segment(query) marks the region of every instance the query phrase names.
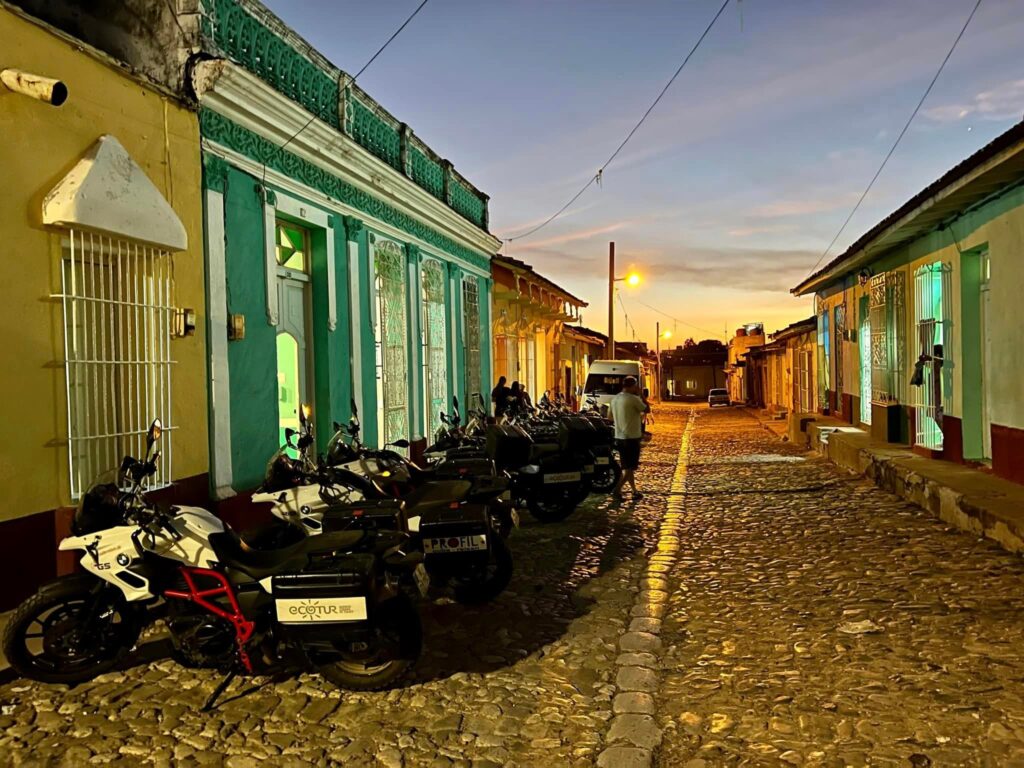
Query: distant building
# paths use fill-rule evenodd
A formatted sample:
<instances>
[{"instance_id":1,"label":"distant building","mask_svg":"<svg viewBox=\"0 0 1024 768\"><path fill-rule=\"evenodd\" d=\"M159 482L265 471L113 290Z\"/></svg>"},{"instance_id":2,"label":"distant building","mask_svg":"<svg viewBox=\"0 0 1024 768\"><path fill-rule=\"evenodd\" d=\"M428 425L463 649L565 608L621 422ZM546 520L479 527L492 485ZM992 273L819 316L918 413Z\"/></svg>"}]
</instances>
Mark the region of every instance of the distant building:
<instances>
[{"instance_id":1,"label":"distant building","mask_svg":"<svg viewBox=\"0 0 1024 768\"><path fill-rule=\"evenodd\" d=\"M765 338L762 323L748 323L738 329L728 345L728 353L725 370L727 378L727 387L732 401L741 403L746 402L751 398L750 383L746 374L747 361L746 357L750 348L763 345Z\"/></svg>"},{"instance_id":2,"label":"distant building","mask_svg":"<svg viewBox=\"0 0 1024 768\"><path fill-rule=\"evenodd\" d=\"M505 375L509 384L518 380L536 401L547 391L570 395L576 386L574 348L565 334L569 323L579 322L580 310L588 304L535 270L533 266L518 259L499 255L492 258L491 269L493 284L493 338L494 380Z\"/></svg>"},{"instance_id":3,"label":"distant building","mask_svg":"<svg viewBox=\"0 0 1024 768\"><path fill-rule=\"evenodd\" d=\"M661 356L663 381L662 396L673 400L706 400L711 388L724 388L726 384L725 366L728 359L728 347L718 340L705 340L688 347L679 346L672 350L662 351Z\"/></svg>"},{"instance_id":4,"label":"distant building","mask_svg":"<svg viewBox=\"0 0 1024 768\"><path fill-rule=\"evenodd\" d=\"M569 354L563 357L564 372L566 387L563 391L572 404L576 405L589 371L592 361L604 359L607 342L607 336L591 329L580 326L565 325L563 345L568 345L570 349Z\"/></svg>"}]
</instances>

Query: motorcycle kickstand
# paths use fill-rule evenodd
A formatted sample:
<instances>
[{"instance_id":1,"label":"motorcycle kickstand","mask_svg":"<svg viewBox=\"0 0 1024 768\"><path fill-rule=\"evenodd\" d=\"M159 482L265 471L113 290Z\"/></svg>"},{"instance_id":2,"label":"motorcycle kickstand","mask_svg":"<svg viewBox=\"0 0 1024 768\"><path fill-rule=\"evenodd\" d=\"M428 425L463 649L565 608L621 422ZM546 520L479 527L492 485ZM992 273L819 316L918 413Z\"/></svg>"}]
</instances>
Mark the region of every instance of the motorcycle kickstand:
<instances>
[{"instance_id":1,"label":"motorcycle kickstand","mask_svg":"<svg viewBox=\"0 0 1024 768\"><path fill-rule=\"evenodd\" d=\"M210 712L214 707L218 698L222 695L237 675L237 669L232 668L217 686L208 698L201 709L202 712Z\"/></svg>"}]
</instances>

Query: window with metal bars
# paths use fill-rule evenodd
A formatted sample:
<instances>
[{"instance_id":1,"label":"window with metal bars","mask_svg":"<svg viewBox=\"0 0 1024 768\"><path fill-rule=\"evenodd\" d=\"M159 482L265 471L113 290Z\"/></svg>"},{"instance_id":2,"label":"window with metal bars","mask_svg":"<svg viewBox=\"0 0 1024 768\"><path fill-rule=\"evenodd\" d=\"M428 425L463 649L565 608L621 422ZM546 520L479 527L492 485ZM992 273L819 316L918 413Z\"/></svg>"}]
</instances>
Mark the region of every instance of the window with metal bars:
<instances>
[{"instance_id":1,"label":"window with metal bars","mask_svg":"<svg viewBox=\"0 0 1024 768\"><path fill-rule=\"evenodd\" d=\"M481 393L481 336L478 280L475 278L463 278L463 313L465 353L465 382L467 399L472 400L474 393Z\"/></svg>"},{"instance_id":2,"label":"window with metal bars","mask_svg":"<svg viewBox=\"0 0 1024 768\"><path fill-rule=\"evenodd\" d=\"M146 451L146 433L153 418L160 418L164 425L157 473L146 481L148 490L169 485L172 479L173 436L171 371L173 364L171 345L174 323L172 255L166 250L132 241L71 229L62 247L60 298L63 306L70 492L73 499L79 498L100 474L117 468L126 454L140 459Z\"/></svg>"},{"instance_id":3,"label":"window with metal bars","mask_svg":"<svg viewBox=\"0 0 1024 768\"><path fill-rule=\"evenodd\" d=\"M915 444L931 449L940 450L943 446L943 416L950 403L952 384L951 362L947 359L951 341L951 266L940 261L923 266L915 272L915 326L917 330L918 364L921 368L921 375L917 386L911 388L915 413Z\"/></svg>"}]
</instances>

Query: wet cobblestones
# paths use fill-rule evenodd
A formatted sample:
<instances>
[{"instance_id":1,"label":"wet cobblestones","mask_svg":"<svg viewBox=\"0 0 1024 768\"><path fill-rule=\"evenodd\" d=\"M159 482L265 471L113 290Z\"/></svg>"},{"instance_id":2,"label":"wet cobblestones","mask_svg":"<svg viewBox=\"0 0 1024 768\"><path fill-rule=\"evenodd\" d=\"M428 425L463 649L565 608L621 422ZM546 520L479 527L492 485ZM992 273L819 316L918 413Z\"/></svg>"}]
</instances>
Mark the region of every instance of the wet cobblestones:
<instances>
[{"instance_id":1,"label":"wet cobblestones","mask_svg":"<svg viewBox=\"0 0 1024 768\"><path fill-rule=\"evenodd\" d=\"M628 627L647 554L655 544L667 492L672 481L686 410L677 408L658 413L644 457L641 487L650 492L642 501L615 506L605 497L593 497L561 525L539 525L524 515L524 525L510 540L517 568L510 588L494 604L474 610L450 603L424 607L425 652L413 678L397 690L371 694L341 693L313 675L273 682L263 678L237 682L213 714L198 709L219 678L212 672L187 670L160 656L160 648L144 648L132 666L71 690L19 680L0 686L0 763L4 765L151 765L248 767L263 764L278 766L330 765L404 767L593 766L611 722L618 637Z\"/></svg>"},{"instance_id":2,"label":"wet cobblestones","mask_svg":"<svg viewBox=\"0 0 1024 768\"><path fill-rule=\"evenodd\" d=\"M862 482L851 481L818 458L808 458L764 432L750 416L739 410L699 411L689 456L679 562L672 574L673 590L661 638L666 647L656 716L666 735L655 761L665 768L738 765L1024 766L1024 562L987 541L951 529L930 515Z\"/></svg>"}]
</instances>

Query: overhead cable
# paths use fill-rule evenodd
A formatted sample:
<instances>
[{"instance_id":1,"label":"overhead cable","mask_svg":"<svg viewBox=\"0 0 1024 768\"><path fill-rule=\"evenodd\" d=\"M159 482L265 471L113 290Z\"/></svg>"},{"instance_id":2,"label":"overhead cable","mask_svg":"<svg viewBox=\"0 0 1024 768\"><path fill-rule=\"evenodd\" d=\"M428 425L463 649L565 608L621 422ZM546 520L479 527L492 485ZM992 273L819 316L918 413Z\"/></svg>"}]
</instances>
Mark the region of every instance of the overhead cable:
<instances>
[{"instance_id":1,"label":"overhead cable","mask_svg":"<svg viewBox=\"0 0 1024 768\"><path fill-rule=\"evenodd\" d=\"M945 56L928 86L871 180L853 208L832 240L807 275L812 275L828 254L848 225L879 177L915 118L963 36L981 4L982 0L977 0L973 8Z\"/></svg>"},{"instance_id":2,"label":"overhead cable","mask_svg":"<svg viewBox=\"0 0 1024 768\"><path fill-rule=\"evenodd\" d=\"M350 77L342 73L342 78L339 78L339 89L342 93L346 88L351 87L376 59L405 28L430 0L423 0L417 7L373 55L354 76ZM309 127L319 115L313 114L305 123L282 144L276 148L271 156L263 162L263 183L265 186L267 165L268 160L272 159L282 152L288 145ZM344 79L344 85L341 84Z\"/></svg>"},{"instance_id":3,"label":"overhead cable","mask_svg":"<svg viewBox=\"0 0 1024 768\"><path fill-rule=\"evenodd\" d=\"M506 238L506 243L522 239L531 235L544 228L558 217L574 203L591 186L595 183L600 183L604 172L611 163L628 143L657 105L685 67L711 30L728 5L731 0L725 0L719 9L682 62L655 99L625 138L598 170L569 201L542 223L527 231L510 238Z\"/></svg>"}]
</instances>

